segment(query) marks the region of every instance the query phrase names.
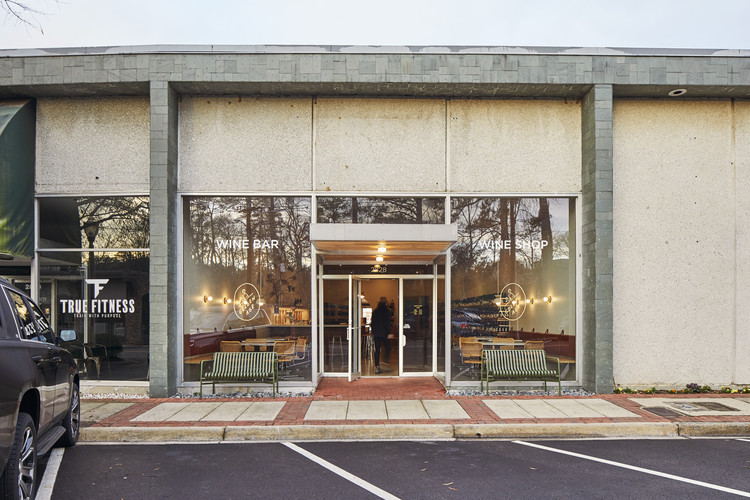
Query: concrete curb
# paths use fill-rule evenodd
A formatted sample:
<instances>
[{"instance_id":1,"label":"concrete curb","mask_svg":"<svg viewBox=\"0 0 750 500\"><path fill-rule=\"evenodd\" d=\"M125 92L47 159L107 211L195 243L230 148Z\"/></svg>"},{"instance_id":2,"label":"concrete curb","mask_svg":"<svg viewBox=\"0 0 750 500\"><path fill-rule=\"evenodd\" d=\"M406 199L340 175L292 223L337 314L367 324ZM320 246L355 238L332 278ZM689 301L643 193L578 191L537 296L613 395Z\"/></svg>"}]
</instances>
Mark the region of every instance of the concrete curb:
<instances>
[{"instance_id":1,"label":"concrete curb","mask_svg":"<svg viewBox=\"0 0 750 500\"><path fill-rule=\"evenodd\" d=\"M216 442L224 440L225 427L87 427L80 430L79 442L98 443L156 442L170 441L179 442Z\"/></svg>"},{"instance_id":2,"label":"concrete curb","mask_svg":"<svg viewBox=\"0 0 750 500\"><path fill-rule=\"evenodd\" d=\"M741 437L741 436L750 437L750 422L678 422L679 434L683 437L720 437L724 436Z\"/></svg>"},{"instance_id":3,"label":"concrete curb","mask_svg":"<svg viewBox=\"0 0 750 500\"><path fill-rule=\"evenodd\" d=\"M445 440L454 438L454 426L448 424L406 425L384 425L331 425L319 426L313 425L250 427L227 427L226 441L283 440L344 440L348 439L369 440L422 440L426 439Z\"/></svg>"},{"instance_id":4,"label":"concrete curb","mask_svg":"<svg viewBox=\"0 0 750 500\"><path fill-rule=\"evenodd\" d=\"M725 437L750 436L750 422L624 422L620 423L481 424L371 425L325 425L193 427L88 427L81 430L80 442L93 443L166 442L226 442L332 440L442 440L465 439L543 439L628 438Z\"/></svg>"},{"instance_id":5,"label":"concrete curb","mask_svg":"<svg viewBox=\"0 0 750 500\"><path fill-rule=\"evenodd\" d=\"M582 438L631 437L679 437L678 426L673 423L654 422L650 423L631 422L623 423L563 423L495 424L473 425L455 425L455 438L460 439L495 438L541 438L546 439L557 438L561 439Z\"/></svg>"}]
</instances>

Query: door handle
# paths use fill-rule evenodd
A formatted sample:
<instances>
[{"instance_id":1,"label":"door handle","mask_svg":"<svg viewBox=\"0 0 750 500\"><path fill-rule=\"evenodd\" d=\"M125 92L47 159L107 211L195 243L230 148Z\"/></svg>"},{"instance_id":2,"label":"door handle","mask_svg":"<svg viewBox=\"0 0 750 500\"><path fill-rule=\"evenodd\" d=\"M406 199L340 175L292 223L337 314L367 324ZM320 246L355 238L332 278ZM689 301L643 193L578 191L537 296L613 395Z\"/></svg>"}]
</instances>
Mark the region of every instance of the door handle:
<instances>
[{"instance_id":1,"label":"door handle","mask_svg":"<svg viewBox=\"0 0 750 500\"><path fill-rule=\"evenodd\" d=\"M62 361L62 357L60 356L55 356L51 358L51 361L55 363L60 363Z\"/></svg>"},{"instance_id":2,"label":"door handle","mask_svg":"<svg viewBox=\"0 0 750 500\"><path fill-rule=\"evenodd\" d=\"M31 360L38 364L42 363L45 359L43 356L39 355L34 355L36 356L32 356Z\"/></svg>"}]
</instances>

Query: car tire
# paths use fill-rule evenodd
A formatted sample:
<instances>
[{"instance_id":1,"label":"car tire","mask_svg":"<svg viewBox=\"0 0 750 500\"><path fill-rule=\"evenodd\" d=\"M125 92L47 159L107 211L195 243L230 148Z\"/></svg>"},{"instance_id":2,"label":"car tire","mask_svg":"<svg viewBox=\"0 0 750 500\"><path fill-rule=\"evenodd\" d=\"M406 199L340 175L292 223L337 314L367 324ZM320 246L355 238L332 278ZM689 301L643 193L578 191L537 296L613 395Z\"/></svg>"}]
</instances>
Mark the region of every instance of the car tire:
<instances>
[{"instance_id":1,"label":"car tire","mask_svg":"<svg viewBox=\"0 0 750 500\"><path fill-rule=\"evenodd\" d=\"M60 438L57 443L58 446L70 447L75 445L78 440L80 429L80 393L78 384L73 384L71 390L71 395L68 412L66 414L62 423L65 432Z\"/></svg>"},{"instance_id":2,"label":"car tire","mask_svg":"<svg viewBox=\"0 0 750 500\"><path fill-rule=\"evenodd\" d=\"M19 413L14 440L6 467L3 472L2 493L4 499L23 500L34 498L39 483L36 476L37 468L37 456L36 427L32 418L26 413Z\"/></svg>"}]
</instances>

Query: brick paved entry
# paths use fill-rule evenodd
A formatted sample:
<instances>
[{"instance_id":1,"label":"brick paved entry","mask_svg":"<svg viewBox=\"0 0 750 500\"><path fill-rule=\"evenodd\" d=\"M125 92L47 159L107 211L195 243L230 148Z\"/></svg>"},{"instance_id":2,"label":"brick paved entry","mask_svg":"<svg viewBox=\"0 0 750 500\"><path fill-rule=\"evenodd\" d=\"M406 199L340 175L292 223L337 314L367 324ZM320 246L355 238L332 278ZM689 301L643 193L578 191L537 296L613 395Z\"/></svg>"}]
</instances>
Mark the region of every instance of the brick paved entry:
<instances>
[{"instance_id":1,"label":"brick paved entry","mask_svg":"<svg viewBox=\"0 0 750 500\"><path fill-rule=\"evenodd\" d=\"M430 400L439 399L448 399L445 389L439 381L433 377L417 377L385 378L380 377L376 378L363 378L350 382L345 378L323 378L316 389L313 399L370 400L390 400L426 399Z\"/></svg>"}]
</instances>

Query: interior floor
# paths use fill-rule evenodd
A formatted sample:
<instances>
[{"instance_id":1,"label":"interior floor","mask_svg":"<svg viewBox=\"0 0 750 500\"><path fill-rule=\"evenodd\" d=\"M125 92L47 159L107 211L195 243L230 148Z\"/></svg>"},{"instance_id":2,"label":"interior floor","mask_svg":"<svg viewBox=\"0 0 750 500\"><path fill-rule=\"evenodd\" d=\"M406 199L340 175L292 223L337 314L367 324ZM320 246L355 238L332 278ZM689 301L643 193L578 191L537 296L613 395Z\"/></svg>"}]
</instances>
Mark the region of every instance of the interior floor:
<instances>
[{"instance_id":1,"label":"interior floor","mask_svg":"<svg viewBox=\"0 0 750 500\"><path fill-rule=\"evenodd\" d=\"M380 366L382 373L379 374L375 373L374 353L367 355L367 351L363 351L361 362L361 376L398 376L399 361L398 360L398 347L395 345L396 339L389 341L390 347L388 355L386 356L385 352L381 352L381 359Z\"/></svg>"}]
</instances>

